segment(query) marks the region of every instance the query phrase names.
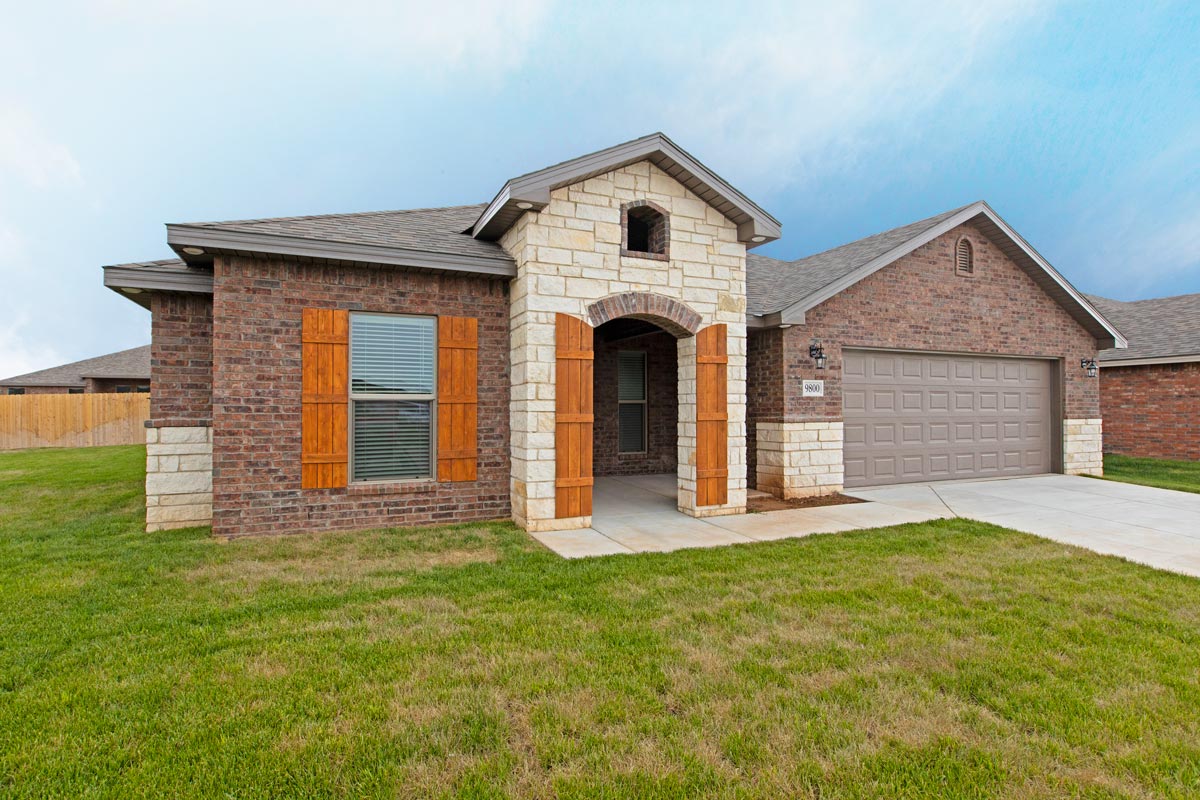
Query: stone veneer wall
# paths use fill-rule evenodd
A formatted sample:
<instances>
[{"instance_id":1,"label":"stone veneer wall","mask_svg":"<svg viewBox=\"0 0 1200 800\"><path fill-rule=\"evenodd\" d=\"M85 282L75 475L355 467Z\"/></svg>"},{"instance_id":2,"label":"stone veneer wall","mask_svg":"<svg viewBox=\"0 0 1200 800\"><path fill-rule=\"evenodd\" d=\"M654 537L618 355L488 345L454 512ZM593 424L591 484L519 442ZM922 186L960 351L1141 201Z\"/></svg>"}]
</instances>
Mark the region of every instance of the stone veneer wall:
<instances>
[{"instance_id":1,"label":"stone veneer wall","mask_svg":"<svg viewBox=\"0 0 1200 800\"><path fill-rule=\"evenodd\" d=\"M212 517L212 428L207 426L158 427L146 428L147 457L146 480L146 530L151 531L210 524Z\"/></svg>"},{"instance_id":2,"label":"stone veneer wall","mask_svg":"<svg viewBox=\"0 0 1200 800\"><path fill-rule=\"evenodd\" d=\"M604 297L625 292L650 292L679 301L699 314L703 325L728 324L729 503L721 508L695 508L695 339L690 335L677 340L679 416L678 420L679 508L689 514L735 513L745 508L745 365L745 246L738 241L735 225L650 162L640 162L552 191L549 205L540 212L526 212L500 241L518 264L518 277L513 281L510 307L512 479L511 489L514 520L530 531L590 525L590 517L555 520L555 314L560 312L587 320L587 306ZM634 200L650 200L670 214L669 261L622 255L621 205Z\"/></svg>"},{"instance_id":3,"label":"stone veneer wall","mask_svg":"<svg viewBox=\"0 0 1200 800\"><path fill-rule=\"evenodd\" d=\"M758 422L756 426L757 461L757 489L786 499L829 494L839 492L843 485L843 424L839 422Z\"/></svg>"},{"instance_id":4,"label":"stone veneer wall","mask_svg":"<svg viewBox=\"0 0 1200 800\"><path fill-rule=\"evenodd\" d=\"M1063 470L1065 474L1080 475L1094 475L1098 476L1103 474L1102 421L1099 417L1089 419L1065 419L1063 426L1063 445L1064 451Z\"/></svg>"}]
</instances>

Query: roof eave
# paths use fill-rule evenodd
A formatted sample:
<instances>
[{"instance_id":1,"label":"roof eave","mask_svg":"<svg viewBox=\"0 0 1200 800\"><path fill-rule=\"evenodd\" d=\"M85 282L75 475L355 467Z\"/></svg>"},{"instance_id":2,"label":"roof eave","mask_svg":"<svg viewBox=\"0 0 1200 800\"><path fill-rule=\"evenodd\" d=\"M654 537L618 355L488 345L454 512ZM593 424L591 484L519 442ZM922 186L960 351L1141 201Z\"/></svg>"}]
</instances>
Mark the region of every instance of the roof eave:
<instances>
[{"instance_id":1,"label":"roof eave","mask_svg":"<svg viewBox=\"0 0 1200 800\"><path fill-rule=\"evenodd\" d=\"M103 266L103 281L104 285L129 300L145 308L150 309L149 295L154 292L194 293L211 295L213 291L213 282L212 275L199 270L184 272L177 270L156 270L152 268L120 265Z\"/></svg>"},{"instance_id":2,"label":"roof eave","mask_svg":"<svg viewBox=\"0 0 1200 800\"><path fill-rule=\"evenodd\" d=\"M169 245L185 260L210 257L214 253L281 255L327 261L386 265L447 272L454 272L488 276L516 277L516 265L506 257L490 257L442 253L368 244L337 242L179 224L168 224L167 228ZM187 248L204 250L202 255L186 253Z\"/></svg>"},{"instance_id":3,"label":"roof eave","mask_svg":"<svg viewBox=\"0 0 1200 800\"><path fill-rule=\"evenodd\" d=\"M1030 258L1075 306L1073 316L1094 335L1098 349L1125 349L1128 345L1127 340L1110 321L999 216L986 202L981 201L966 207L961 211L872 260L858 269L827 285L785 308L779 312L782 322L789 324L803 324L806 311L829 299L893 262L964 223L983 216Z\"/></svg>"},{"instance_id":4,"label":"roof eave","mask_svg":"<svg viewBox=\"0 0 1200 800\"><path fill-rule=\"evenodd\" d=\"M495 241L527 211L539 211L548 206L552 190L647 159L677 178L684 177L680 182L719 210L718 203L735 213L739 239L749 247L756 247L781 237L780 222L661 133L655 133L507 181L471 228L473 237Z\"/></svg>"},{"instance_id":5,"label":"roof eave","mask_svg":"<svg viewBox=\"0 0 1200 800\"><path fill-rule=\"evenodd\" d=\"M1145 366L1190 363L1200 362L1200 354L1185 354L1183 355L1155 356L1124 358L1098 358L1099 367L1114 367Z\"/></svg>"}]
</instances>

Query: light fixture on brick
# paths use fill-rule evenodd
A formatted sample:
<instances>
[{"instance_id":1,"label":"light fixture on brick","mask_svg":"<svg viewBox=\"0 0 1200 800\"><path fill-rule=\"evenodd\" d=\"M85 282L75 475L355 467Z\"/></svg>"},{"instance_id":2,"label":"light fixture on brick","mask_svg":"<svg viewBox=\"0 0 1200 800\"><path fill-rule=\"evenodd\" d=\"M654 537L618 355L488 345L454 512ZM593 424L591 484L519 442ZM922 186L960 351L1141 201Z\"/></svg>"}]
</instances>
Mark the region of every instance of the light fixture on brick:
<instances>
[{"instance_id":1,"label":"light fixture on brick","mask_svg":"<svg viewBox=\"0 0 1200 800\"><path fill-rule=\"evenodd\" d=\"M810 344L809 351L810 358L814 359L817 370L821 370L825 369L827 360L820 342L820 340L815 340Z\"/></svg>"},{"instance_id":2,"label":"light fixture on brick","mask_svg":"<svg viewBox=\"0 0 1200 800\"><path fill-rule=\"evenodd\" d=\"M1081 359L1081 368L1085 370L1086 376L1089 378L1095 378L1098 374L1098 366L1095 359L1083 358L1085 359Z\"/></svg>"}]
</instances>

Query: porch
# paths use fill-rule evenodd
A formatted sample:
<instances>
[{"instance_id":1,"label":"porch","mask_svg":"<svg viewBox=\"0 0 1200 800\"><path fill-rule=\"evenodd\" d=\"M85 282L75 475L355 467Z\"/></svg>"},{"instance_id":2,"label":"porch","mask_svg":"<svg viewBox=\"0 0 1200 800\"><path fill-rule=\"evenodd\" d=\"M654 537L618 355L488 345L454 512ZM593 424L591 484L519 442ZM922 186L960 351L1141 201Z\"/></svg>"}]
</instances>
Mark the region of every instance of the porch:
<instances>
[{"instance_id":1,"label":"porch","mask_svg":"<svg viewBox=\"0 0 1200 800\"><path fill-rule=\"evenodd\" d=\"M583 529L535 532L531 533L538 541L563 557L570 558L643 552L664 552L686 548L721 546L924 521L954 515L947 511L912 510L874 502L701 518L686 515L677 510L677 475L670 474L597 477L594 484L592 527Z\"/></svg>"}]
</instances>

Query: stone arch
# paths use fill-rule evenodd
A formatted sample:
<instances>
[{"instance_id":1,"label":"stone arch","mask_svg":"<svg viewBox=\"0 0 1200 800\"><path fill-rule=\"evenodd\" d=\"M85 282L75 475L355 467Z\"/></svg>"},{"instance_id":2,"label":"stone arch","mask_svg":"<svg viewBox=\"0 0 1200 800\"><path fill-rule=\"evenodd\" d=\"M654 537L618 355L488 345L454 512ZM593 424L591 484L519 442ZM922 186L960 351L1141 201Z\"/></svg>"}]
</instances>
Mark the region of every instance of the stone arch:
<instances>
[{"instance_id":1,"label":"stone arch","mask_svg":"<svg viewBox=\"0 0 1200 800\"><path fill-rule=\"evenodd\" d=\"M612 320L622 317L640 319L654 323L678 338L690 337L699 330L702 322L700 314L677 300L650 292L627 292L608 296L589 305L587 309L587 319L594 328Z\"/></svg>"}]
</instances>

